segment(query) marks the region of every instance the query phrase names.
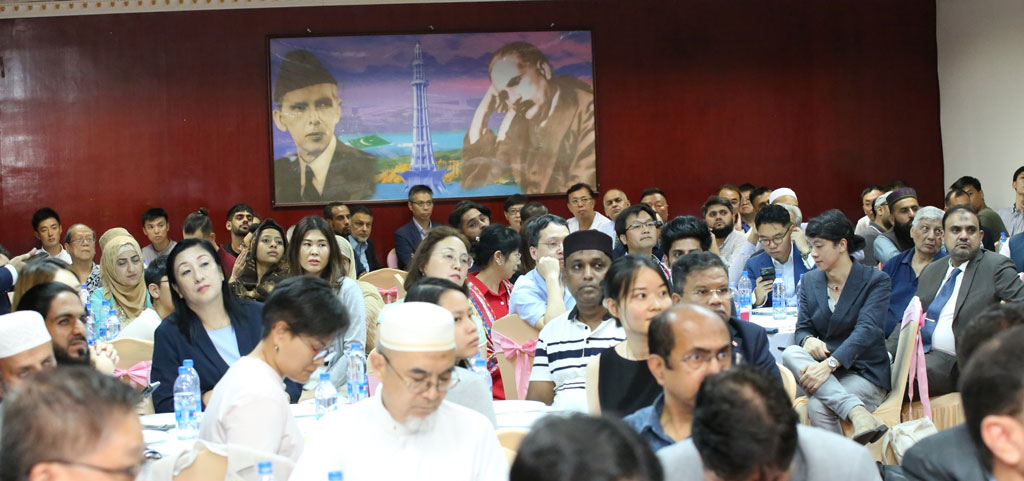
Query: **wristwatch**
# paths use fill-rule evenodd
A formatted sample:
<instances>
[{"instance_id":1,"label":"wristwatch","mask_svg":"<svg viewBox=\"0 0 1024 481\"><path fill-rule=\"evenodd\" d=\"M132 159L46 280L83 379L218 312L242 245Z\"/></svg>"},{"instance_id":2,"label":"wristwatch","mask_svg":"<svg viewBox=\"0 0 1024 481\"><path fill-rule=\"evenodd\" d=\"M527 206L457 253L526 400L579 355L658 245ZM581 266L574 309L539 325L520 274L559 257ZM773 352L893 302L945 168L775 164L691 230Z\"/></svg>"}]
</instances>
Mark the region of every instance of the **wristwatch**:
<instances>
[{"instance_id":1,"label":"wristwatch","mask_svg":"<svg viewBox=\"0 0 1024 481\"><path fill-rule=\"evenodd\" d=\"M839 363L838 362L835 358L831 357L830 357L826 359L826 363L829 368L834 371L835 370L839 367Z\"/></svg>"}]
</instances>

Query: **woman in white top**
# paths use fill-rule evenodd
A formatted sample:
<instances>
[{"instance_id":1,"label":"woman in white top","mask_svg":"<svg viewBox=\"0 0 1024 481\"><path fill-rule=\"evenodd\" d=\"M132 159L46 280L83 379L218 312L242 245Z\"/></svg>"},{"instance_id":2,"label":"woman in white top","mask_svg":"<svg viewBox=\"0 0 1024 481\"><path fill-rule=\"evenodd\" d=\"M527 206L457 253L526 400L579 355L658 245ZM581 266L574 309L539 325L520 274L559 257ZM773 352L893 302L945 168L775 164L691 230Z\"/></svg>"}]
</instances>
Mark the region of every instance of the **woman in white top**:
<instances>
[{"instance_id":1,"label":"woman in white top","mask_svg":"<svg viewBox=\"0 0 1024 481\"><path fill-rule=\"evenodd\" d=\"M287 257L291 276L305 276L319 277L329 283L346 309L350 320L348 328L338 334L333 349L342 355L355 341L365 348L366 338L365 304L362 292L355 280L347 277L352 260L342 256L340 248L333 232L325 220L319 216L307 216L297 223L288 242ZM330 364L329 369L334 384L339 387L345 385L348 358L339 354Z\"/></svg>"},{"instance_id":2,"label":"woman in white top","mask_svg":"<svg viewBox=\"0 0 1024 481\"><path fill-rule=\"evenodd\" d=\"M263 337L252 352L233 364L214 389L200 428L200 439L217 443L241 445L297 460L303 449L303 436L289 409L289 397L283 384L286 378L301 383L306 382L317 367L323 365L336 334L349 326L349 318L333 288L324 280L309 276L298 276L279 283L262 308Z\"/></svg>"}]
</instances>

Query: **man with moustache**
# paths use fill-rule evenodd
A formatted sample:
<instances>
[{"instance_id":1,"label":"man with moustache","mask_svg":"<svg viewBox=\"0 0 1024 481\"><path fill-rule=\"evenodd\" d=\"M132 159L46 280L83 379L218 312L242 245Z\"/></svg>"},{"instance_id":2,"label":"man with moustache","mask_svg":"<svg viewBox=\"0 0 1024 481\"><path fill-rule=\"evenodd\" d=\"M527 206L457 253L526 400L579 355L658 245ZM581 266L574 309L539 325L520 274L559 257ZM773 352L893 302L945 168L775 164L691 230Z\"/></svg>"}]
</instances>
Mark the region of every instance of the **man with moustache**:
<instances>
[{"instance_id":1,"label":"man with moustache","mask_svg":"<svg viewBox=\"0 0 1024 481\"><path fill-rule=\"evenodd\" d=\"M919 208L916 191L909 187L901 187L889 194L886 201L888 205L893 225L891 229L876 238L873 245L874 256L876 261L884 263L894 257L900 252L913 248L914 244L911 234L912 222Z\"/></svg>"},{"instance_id":2,"label":"man with moustache","mask_svg":"<svg viewBox=\"0 0 1024 481\"><path fill-rule=\"evenodd\" d=\"M50 336L41 315L33 311L19 311L0 316L0 406L4 396L20 385L28 377L37 372L57 367ZM2 410L0 410L0 426L3 419Z\"/></svg>"},{"instance_id":3,"label":"man with moustache","mask_svg":"<svg viewBox=\"0 0 1024 481\"><path fill-rule=\"evenodd\" d=\"M349 208L344 203L335 201L327 204L324 208L324 217L328 222L335 235L347 238L351 233L351 214Z\"/></svg>"},{"instance_id":4,"label":"man with moustache","mask_svg":"<svg viewBox=\"0 0 1024 481\"><path fill-rule=\"evenodd\" d=\"M52 340L54 355L59 365L77 364L91 366L104 373L110 374L119 360L116 350L110 344L99 342L92 348L88 345L84 321L86 311L76 290L62 283L52 282L35 286L27 291L19 301L19 311L35 311L44 317L46 326Z\"/></svg>"},{"instance_id":5,"label":"man with moustache","mask_svg":"<svg viewBox=\"0 0 1024 481\"><path fill-rule=\"evenodd\" d=\"M926 266L933 261L947 256L942 244L943 229L941 224L944 211L932 206L926 206L921 208L915 216L912 225L911 235L914 240L914 248L902 252L885 263L882 270L890 276L892 289L884 333L887 337L902 320L905 311L918 288L918 277Z\"/></svg>"},{"instance_id":6,"label":"man with moustache","mask_svg":"<svg viewBox=\"0 0 1024 481\"><path fill-rule=\"evenodd\" d=\"M702 213L706 222L714 236L715 244L726 266L726 271L742 247L746 236L744 232L735 228L735 222L734 207L730 200L724 197L716 196L710 196L702 207Z\"/></svg>"},{"instance_id":7,"label":"man with moustache","mask_svg":"<svg viewBox=\"0 0 1024 481\"><path fill-rule=\"evenodd\" d=\"M956 391L959 372L956 347L957 339L967 324L988 306L1001 302L1024 302L1024 283L1019 278L1011 260L998 254L980 249L982 233L978 216L968 204L951 208L945 212L942 223L944 244L949 255L945 261L934 262L925 267L919 278L917 294L926 313L920 336L924 346L930 395L934 397ZM887 343L891 353L897 349L898 330L894 330Z\"/></svg>"},{"instance_id":8,"label":"man with moustache","mask_svg":"<svg viewBox=\"0 0 1024 481\"><path fill-rule=\"evenodd\" d=\"M587 363L603 350L625 340L625 331L604 307L601 283L612 261L611 238L595 230L583 230L568 234L563 243L566 286L576 302L575 307L550 321L540 332L526 399L543 402L561 410L587 412L585 381Z\"/></svg>"},{"instance_id":9,"label":"man with moustache","mask_svg":"<svg viewBox=\"0 0 1024 481\"><path fill-rule=\"evenodd\" d=\"M572 76L555 76L548 58L534 45L522 41L506 44L493 53L488 66L491 84L474 113L463 144L462 161L463 189L469 189L492 183L502 177L511 176L526 194L562 192L577 182L597 185L596 173L594 97L591 86ZM505 114L496 133L487 127L494 113Z\"/></svg>"},{"instance_id":10,"label":"man with moustache","mask_svg":"<svg viewBox=\"0 0 1024 481\"><path fill-rule=\"evenodd\" d=\"M244 241L249 232L249 228L252 224L255 216L255 210L250 206L243 203L233 205L227 214L226 227L231 235L231 242L222 245L218 252L222 262L226 277L230 278L235 262L240 255L244 253L248 246Z\"/></svg>"},{"instance_id":11,"label":"man with moustache","mask_svg":"<svg viewBox=\"0 0 1024 481\"><path fill-rule=\"evenodd\" d=\"M315 55L305 50L294 50L285 54L277 74L273 88L274 107L272 117L275 128L289 133L296 146L296 153L274 160L275 202L280 203L316 203L335 200L360 200L372 197L376 188L377 162L374 156L339 142L334 130L342 114L341 100L338 96L338 82Z\"/></svg>"},{"instance_id":12,"label":"man with moustache","mask_svg":"<svg viewBox=\"0 0 1024 481\"><path fill-rule=\"evenodd\" d=\"M875 259L874 250L874 244L876 239L887 231L892 228L891 218L886 200L891 191L888 191L875 198L873 205L874 219L863 234L857 234L865 238L864 257L861 261L862 264L873 267L877 266L880 263Z\"/></svg>"},{"instance_id":13,"label":"man with moustache","mask_svg":"<svg viewBox=\"0 0 1024 481\"><path fill-rule=\"evenodd\" d=\"M625 193L619 189L611 189L606 191L603 197L604 214L608 218L613 221L625 208L630 206L630 203Z\"/></svg>"}]
</instances>

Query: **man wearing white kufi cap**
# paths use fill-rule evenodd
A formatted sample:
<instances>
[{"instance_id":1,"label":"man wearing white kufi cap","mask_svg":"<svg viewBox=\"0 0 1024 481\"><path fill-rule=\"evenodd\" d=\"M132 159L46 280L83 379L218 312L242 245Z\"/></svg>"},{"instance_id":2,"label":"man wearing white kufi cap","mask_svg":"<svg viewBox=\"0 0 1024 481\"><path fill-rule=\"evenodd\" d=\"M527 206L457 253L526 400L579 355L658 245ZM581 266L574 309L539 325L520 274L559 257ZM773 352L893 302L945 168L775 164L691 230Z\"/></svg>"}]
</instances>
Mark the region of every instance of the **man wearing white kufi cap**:
<instances>
[{"instance_id":1,"label":"man wearing white kufi cap","mask_svg":"<svg viewBox=\"0 0 1024 481\"><path fill-rule=\"evenodd\" d=\"M19 384L23 379L36 372L57 367L52 347L51 339L41 315L31 311L20 311L0 316L0 396L4 395ZM2 410L0 410L0 423L2 423Z\"/></svg>"},{"instance_id":2,"label":"man wearing white kufi cap","mask_svg":"<svg viewBox=\"0 0 1024 481\"><path fill-rule=\"evenodd\" d=\"M368 357L382 384L380 394L354 404L343 406L321 419L306 441L306 446L290 478L294 481L326 479L329 472L341 470L346 481L383 480L505 481L508 475L507 461L489 420L475 411L444 401L446 391L459 380L454 377L455 352L454 321L450 312L434 304L412 302L394 305L381 313L377 351Z\"/></svg>"},{"instance_id":3,"label":"man wearing white kufi cap","mask_svg":"<svg viewBox=\"0 0 1024 481\"><path fill-rule=\"evenodd\" d=\"M769 204L775 204L777 203L798 206L798 200L795 192L791 188L782 187L784 188L779 188L772 191L769 197Z\"/></svg>"}]
</instances>

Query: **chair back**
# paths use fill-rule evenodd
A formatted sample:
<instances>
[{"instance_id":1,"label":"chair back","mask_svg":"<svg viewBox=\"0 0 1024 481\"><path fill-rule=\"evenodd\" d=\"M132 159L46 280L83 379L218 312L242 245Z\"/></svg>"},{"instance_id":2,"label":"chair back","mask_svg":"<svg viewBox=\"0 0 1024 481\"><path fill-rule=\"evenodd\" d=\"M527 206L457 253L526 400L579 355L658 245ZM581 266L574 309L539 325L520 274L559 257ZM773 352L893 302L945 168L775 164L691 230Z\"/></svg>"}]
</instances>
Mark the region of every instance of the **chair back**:
<instances>
[{"instance_id":1,"label":"chair back","mask_svg":"<svg viewBox=\"0 0 1024 481\"><path fill-rule=\"evenodd\" d=\"M786 392L790 399L791 403L796 400L797 388L797 382L794 374L780 363L776 363L782 377L783 385Z\"/></svg>"},{"instance_id":2,"label":"chair back","mask_svg":"<svg viewBox=\"0 0 1024 481\"><path fill-rule=\"evenodd\" d=\"M151 361L153 356L153 342L132 338L119 338L109 342L116 350L119 356L119 360L116 367L120 369L127 369L141 362L147 361Z\"/></svg>"},{"instance_id":3,"label":"chair back","mask_svg":"<svg viewBox=\"0 0 1024 481\"><path fill-rule=\"evenodd\" d=\"M403 283L407 272L392 268L384 268L365 273L358 280L372 284L378 289L386 304L404 297Z\"/></svg>"},{"instance_id":4,"label":"chair back","mask_svg":"<svg viewBox=\"0 0 1024 481\"><path fill-rule=\"evenodd\" d=\"M510 314L495 321L492 326L492 339L495 332L521 346L537 340L539 331L521 319L518 315ZM498 341L494 339L494 347L507 400L516 400L520 399L517 379L516 362L506 357L504 353L498 352L500 348ZM528 363L525 363L527 371L523 373L520 367L519 377L528 378L530 369L532 369L534 355L531 352L528 356Z\"/></svg>"},{"instance_id":5,"label":"chair back","mask_svg":"<svg viewBox=\"0 0 1024 481\"><path fill-rule=\"evenodd\" d=\"M391 249L388 253L386 259L386 264L388 268L397 269L398 267L398 261L397 254L395 249Z\"/></svg>"},{"instance_id":6,"label":"chair back","mask_svg":"<svg viewBox=\"0 0 1024 481\"><path fill-rule=\"evenodd\" d=\"M173 481L198 481L221 480L226 479L228 467L228 457L203 447L197 453L193 462L173 477Z\"/></svg>"},{"instance_id":7,"label":"chair back","mask_svg":"<svg viewBox=\"0 0 1024 481\"><path fill-rule=\"evenodd\" d=\"M891 390L873 414L880 420L891 427L901 422L901 414L909 377L911 364L918 337L919 326L917 322L909 322L901 328L898 346L892 367L891 378Z\"/></svg>"}]
</instances>

